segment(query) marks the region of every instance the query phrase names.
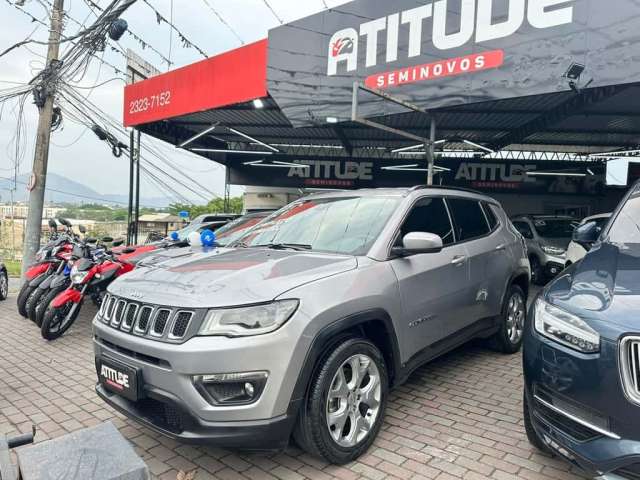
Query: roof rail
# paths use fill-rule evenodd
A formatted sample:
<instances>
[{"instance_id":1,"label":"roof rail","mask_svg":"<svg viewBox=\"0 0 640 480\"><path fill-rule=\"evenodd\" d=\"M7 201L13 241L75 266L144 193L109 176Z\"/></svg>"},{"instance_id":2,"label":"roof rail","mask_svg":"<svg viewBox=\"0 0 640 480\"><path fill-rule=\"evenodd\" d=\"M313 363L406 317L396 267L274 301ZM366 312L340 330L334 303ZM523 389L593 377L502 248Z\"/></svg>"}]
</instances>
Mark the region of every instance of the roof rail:
<instances>
[{"instance_id":1,"label":"roof rail","mask_svg":"<svg viewBox=\"0 0 640 480\"><path fill-rule=\"evenodd\" d=\"M423 189L440 189L465 192L482 195L489 196L489 195L483 192L476 190L463 187L450 186L438 185L417 185L410 188L409 191L415 191Z\"/></svg>"}]
</instances>

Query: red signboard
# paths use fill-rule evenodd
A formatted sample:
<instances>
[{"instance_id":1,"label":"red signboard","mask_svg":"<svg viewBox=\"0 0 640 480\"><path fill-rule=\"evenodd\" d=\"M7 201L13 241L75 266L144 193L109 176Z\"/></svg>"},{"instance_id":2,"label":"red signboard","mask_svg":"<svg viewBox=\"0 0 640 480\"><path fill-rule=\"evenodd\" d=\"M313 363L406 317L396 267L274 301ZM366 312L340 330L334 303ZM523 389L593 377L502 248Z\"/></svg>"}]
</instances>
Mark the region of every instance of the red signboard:
<instances>
[{"instance_id":1,"label":"red signboard","mask_svg":"<svg viewBox=\"0 0 640 480\"><path fill-rule=\"evenodd\" d=\"M124 126L133 126L196 112L248 101L267 96L266 76L267 72L267 39L222 54L125 87L124 104Z\"/></svg>"}]
</instances>

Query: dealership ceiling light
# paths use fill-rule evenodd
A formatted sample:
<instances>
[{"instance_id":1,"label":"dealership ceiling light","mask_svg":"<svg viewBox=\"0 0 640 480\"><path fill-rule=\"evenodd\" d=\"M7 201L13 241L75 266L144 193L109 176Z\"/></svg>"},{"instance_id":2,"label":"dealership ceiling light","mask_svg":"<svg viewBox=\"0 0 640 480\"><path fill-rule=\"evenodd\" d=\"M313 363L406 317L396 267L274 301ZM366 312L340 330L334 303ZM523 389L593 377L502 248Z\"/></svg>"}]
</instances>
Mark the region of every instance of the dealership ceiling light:
<instances>
[{"instance_id":1,"label":"dealership ceiling light","mask_svg":"<svg viewBox=\"0 0 640 480\"><path fill-rule=\"evenodd\" d=\"M525 175L532 176L547 176L570 177L586 177L588 173L568 172L555 172L533 171L528 171Z\"/></svg>"},{"instance_id":2,"label":"dealership ceiling light","mask_svg":"<svg viewBox=\"0 0 640 480\"><path fill-rule=\"evenodd\" d=\"M330 117L326 117L326 122L331 124L335 124L338 123L338 118L333 116L328 116Z\"/></svg>"},{"instance_id":3,"label":"dealership ceiling light","mask_svg":"<svg viewBox=\"0 0 640 480\"><path fill-rule=\"evenodd\" d=\"M275 147L290 148L306 148L313 149L311 148L324 149L344 149L344 147L340 145L325 145L317 144L319 145L307 144L299 144L277 143L269 144ZM254 144L257 145L259 144Z\"/></svg>"},{"instance_id":4,"label":"dealership ceiling light","mask_svg":"<svg viewBox=\"0 0 640 480\"><path fill-rule=\"evenodd\" d=\"M310 165L295 163L278 161L274 161L271 163L266 163L262 160L256 160L258 161L245 162L242 164L246 165L260 167L264 167L287 168L302 168L306 169L310 168Z\"/></svg>"},{"instance_id":5,"label":"dealership ceiling light","mask_svg":"<svg viewBox=\"0 0 640 480\"><path fill-rule=\"evenodd\" d=\"M461 140L466 144L477 148L485 151L489 153L495 154L496 153L494 150L479 144L466 139Z\"/></svg>"},{"instance_id":6,"label":"dealership ceiling light","mask_svg":"<svg viewBox=\"0 0 640 480\"><path fill-rule=\"evenodd\" d=\"M216 122L201 132L191 137L180 144L178 146L179 148L183 148L197 139L209 133L215 129L219 124L219 122Z\"/></svg>"},{"instance_id":7,"label":"dealership ceiling light","mask_svg":"<svg viewBox=\"0 0 640 480\"><path fill-rule=\"evenodd\" d=\"M193 148L189 151L200 152L225 153L242 154L267 155L271 155L274 153L270 151L264 151L242 150L216 149L215 148Z\"/></svg>"},{"instance_id":8,"label":"dealership ceiling light","mask_svg":"<svg viewBox=\"0 0 640 480\"><path fill-rule=\"evenodd\" d=\"M428 171L427 167L423 168L419 167L419 164L411 164L407 165L403 165L387 166L381 167L381 170L394 171L418 171L422 172L424 171ZM433 168L435 173L447 171L452 171L448 168L434 165Z\"/></svg>"},{"instance_id":9,"label":"dealership ceiling light","mask_svg":"<svg viewBox=\"0 0 640 480\"><path fill-rule=\"evenodd\" d=\"M420 148L424 148L424 144L419 144L415 145L398 148L390 151L392 152L390 153L399 153ZM447 140L445 139L441 139L433 142L434 145L442 144L447 142Z\"/></svg>"},{"instance_id":10,"label":"dealership ceiling light","mask_svg":"<svg viewBox=\"0 0 640 480\"><path fill-rule=\"evenodd\" d=\"M262 109L264 106L264 102L259 98L253 100L253 104L256 109Z\"/></svg>"},{"instance_id":11,"label":"dealership ceiling light","mask_svg":"<svg viewBox=\"0 0 640 480\"><path fill-rule=\"evenodd\" d=\"M609 157L620 156L625 157L632 154L635 155L640 154L640 149L636 149L632 150L625 150L610 152L594 153L589 155L590 159L592 157L597 157L595 158L602 157L606 158Z\"/></svg>"},{"instance_id":12,"label":"dealership ceiling light","mask_svg":"<svg viewBox=\"0 0 640 480\"><path fill-rule=\"evenodd\" d=\"M230 127L227 127L228 130L235 134L243 137L266 148L275 152L280 152L278 149L272 146L246 134L240 131Z\"/></svg>"}]
</instances>

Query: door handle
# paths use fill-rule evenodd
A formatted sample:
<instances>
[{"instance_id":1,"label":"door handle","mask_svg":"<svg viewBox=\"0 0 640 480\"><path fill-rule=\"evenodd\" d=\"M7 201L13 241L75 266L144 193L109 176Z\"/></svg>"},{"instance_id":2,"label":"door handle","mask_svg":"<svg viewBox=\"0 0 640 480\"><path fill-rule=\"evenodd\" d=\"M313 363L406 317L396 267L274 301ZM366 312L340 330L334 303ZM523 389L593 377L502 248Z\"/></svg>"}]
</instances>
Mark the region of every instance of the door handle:
<instances>
[{"instance_id":1,"label":"door handle","mask_svg":"<svg viewBox=\"0 0 640 480\"><path fill-rule=\"evenodd\" d=\"M506 246L505 244L499 244L495 249L496 251L500 251L505 250Z\"/></svg>"},{"instance_id":2,"label":"door handle","mask_svg":"<svg viewBox=\"0 0 640 480\"><path fill-rule=\"evenodd\" d=\"M458 255L460 256L454 256L450 263L456 266L460 266L464 264L467 258L467 257L463 255Z\"/></svg>"}]
</instances>

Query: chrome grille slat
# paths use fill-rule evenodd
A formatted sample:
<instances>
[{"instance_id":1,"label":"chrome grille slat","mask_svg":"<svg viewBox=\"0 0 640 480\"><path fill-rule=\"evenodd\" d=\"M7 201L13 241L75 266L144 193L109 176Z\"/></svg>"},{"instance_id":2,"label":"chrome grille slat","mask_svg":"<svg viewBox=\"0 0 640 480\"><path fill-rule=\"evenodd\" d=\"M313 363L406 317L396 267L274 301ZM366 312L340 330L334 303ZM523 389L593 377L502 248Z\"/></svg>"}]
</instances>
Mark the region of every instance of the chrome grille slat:
<instances>
[{"instance_id":1,"label":"chrome grille slat","mask_svg":"<svg viewBox=\"0 0 640 480\"><path fill-rule=\"evenodd\" d=\"M628 336L621 339L619 347L619 360L621 378L624 391L628 399L635 404L640 404L640 336Z\"/></svg>"},{"instance_id":2,"label":"chrome grille slat","mask_svg":"<svg viewBox=\"0 0 640 480\"><path fill-rule=\"evenodd\" d=\"M153 311L153 307L146 305L141 308L135 324L134 333L141 335L146 334L152 315Z\"/></svg>"},{"instance_id":3,"label":"chrome grille slat","mask_svg":"<svg viewBox=\"0 0 640 480\"><path fill-rule=\"evenodd\" d=\"M186 333L191 322L193 316L193 312L187 311L178 311L175 316L173 324L170 331L169 338L174 339L180 339L184 337Z\"/></svg>"},{"instance_id":4,"label":"chrome grille slat","mask_svg":"<svg viewBox=\"0 0 640 480\"><path fill-rule=\"evenodd\" d=\"M115 327L119 327L122 321L126 307L126 301L122 300L119 300L116 305L114 311L113 316L111 320L111 326Z\"/></svg>"},{"instance_id":5,"label":"chrome grille slat","mask_svg":"<svg viewBox=\"0 0 640 480\"><path fill-rule=\"evenodd\" d=\"M138 310L138 305L134 303L129 303L126 308L122 323L120 328L126 331L130 331L135 321Z\"/></svg>"},{"instance_id":6,"label":"chrome grille slat","mask_svg":"<svg viewBox=\"0 0 640 480\"><path fill-rule=\"evenodd\" d=\"M152 336L161 337L163 336L167 325L170 319L172 311L166 308L159 308L156 312L150 332Z\"/></svg>"},{"instance_id":7,"label":"chrome grille slat","mask_svg":"<svg viewBox=\"0 0 640 480\"><path fill-rule=\"evenodd\" d=\"M108 323L113 313L117 300L115 297L111 296L109 300L109 303L106 308L104 317L105 323Z\"/></svg>"}]
</instances>

